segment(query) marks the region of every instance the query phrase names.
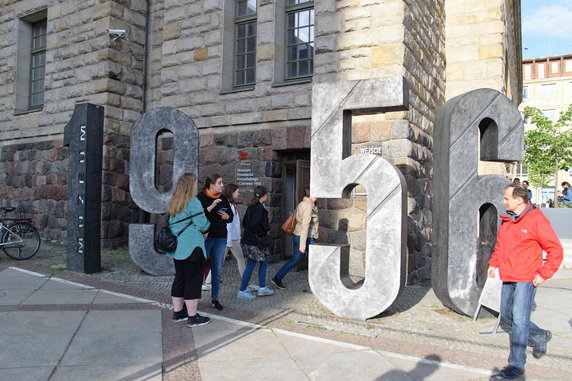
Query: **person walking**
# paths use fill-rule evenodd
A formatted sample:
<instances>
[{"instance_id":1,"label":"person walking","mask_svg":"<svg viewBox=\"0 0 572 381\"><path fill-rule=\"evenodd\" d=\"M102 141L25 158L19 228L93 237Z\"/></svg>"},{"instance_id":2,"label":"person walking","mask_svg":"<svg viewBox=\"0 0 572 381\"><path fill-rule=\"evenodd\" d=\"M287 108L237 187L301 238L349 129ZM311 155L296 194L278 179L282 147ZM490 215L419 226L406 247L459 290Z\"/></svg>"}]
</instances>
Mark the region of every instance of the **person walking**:
<instances>
[{"instance_id":1,"label":"person walking","mask_svg":"<svg viewBox=\"0 0 572 381\"><path fill-rule=\"evenodd\" d=\"M212 285L211 296L211 305L217 310L222 311L223 307L219 301L219 295L222 267L227 240L227 229L226 224L231 223L234 215L226 196L222 193L224 185L221 175L213 174L206 177L204 187L197 197L204 209L207 218L210 223L210 227L205 242L206 256L210 257Z\"/></svg>"},{"instance_id":2,"label":"person walking","mask_svg":"<svg viewBox=\"0 0 572 381\"><path fill-rule=\"evenodd\" d=\"M537 287L554 275L563 259L563 248L550 223L543 213L529 202L527 190L523 186L512 184L506 188L503 197L508 216L501 216L502 221L497 236L497 243L489 261L488 276L494 278L497 267L502 281L501 296L501 327L509 333L510 352L507 366L500 371L500 376L506 379L518 378L525 373L526 349L527 344L533 348L533 357L539 359L547 353L547 344L552 336L551 332L540 328L530 321L530 317ZM547 253L545 262L543 262L543 250Z\"/></svg>"},{"instance_id":3,"label":"person walking","mask_svg":"<svg viewBox=\"0 0 572 381\"><path fill-rule=\"evenodd\" d=\"M271 280L277 288L282 289L286 288L282 281L286 274L300 262L304 256L308 256L308 248L310 244L313 244L318 237L318 229L319 225L318 216L318 209L316 203L317 198L310 196L310 186L305 186L305 196L296 209L296 225L293 236L293 250L291 259L285 263Z\"/></svg>"},{"instance_id":4,"label":"person walking","mask_svg":"<svg viewBox=\"0 0 572 381\"><path fill-rule=\"evenodd\" d=\"M572 205L572 190L571 185L567 182L562 182L561 186L563 187L562 196L562 203L565 205Z\"/></svg>"},{"instance_id":5,"label":"person walking","mask_svg":"<svg viewBox=\"0 0 572 381\"><path fill-rule=\"evenodd\" d=\"M528 195L528 201L532 203L532 196L533 198L532 192L529 188L529 182L525 180L521 182L523 186L527 191Z\"/></svg>"},{"instance_id":6,"label":"person walking","mask_svg":"<svg viewBox=\"0 0 572 381\"><path fill-rule=\"evenodd\" d=\"M246 268L243 274L239 291L237 293L237 298L248 299L253 299L257 296L269 296L274 294L274 291L266 287L266 275L267 271L270 241L268 235L270 228L268 212L262 204L268 199L268 194L266 188L262 186L257 186L254 191L254 196L245 214L243 222L244 232L242 238L242 249L247 260L246 264ZM259 268L258 272L259 282L259 288L255 294L248 291L248 287L252 274L258 262Z\"/></svg>"},{"instance_id":7,"label":"person walking","mask_svg":"<svg viewBox=\"0 0 572 381\"><path fill-rule=\"evenodd\" d=\"M240 277L242 278L245 268L245 260L241 245L241 221L239 212L236 204L240 194L240 189L238 185L234 184L227 185L225 194L230 204L231 209L234 215L232 223L227 224L227 242L226 246L236 260ZM249 284L248 289L251 291L257 291L259 287L253 284Z\"/></svg>"},{"instance_id":8,"label":"person walking","mask_svg":"<svg viewBox=\"0 0 572 381\"><path fill-rule=\"evenodd\" d=\"M174 192L168 203L167 212L172 233L178 235L176 252L166 254L174 260L175 276L171 290L173 310L172 321L177 322L186 320L188 328L208 324L211 318L202 316L197 313L198 300L200 299L206 253L204 242L204 237L210 225L203 211L203 207L195 196L197 189L197 176L191 173L185 173L179 178ZM192 218L182 221L181 220L192 216Z\"/></svg>"}]
</instances>

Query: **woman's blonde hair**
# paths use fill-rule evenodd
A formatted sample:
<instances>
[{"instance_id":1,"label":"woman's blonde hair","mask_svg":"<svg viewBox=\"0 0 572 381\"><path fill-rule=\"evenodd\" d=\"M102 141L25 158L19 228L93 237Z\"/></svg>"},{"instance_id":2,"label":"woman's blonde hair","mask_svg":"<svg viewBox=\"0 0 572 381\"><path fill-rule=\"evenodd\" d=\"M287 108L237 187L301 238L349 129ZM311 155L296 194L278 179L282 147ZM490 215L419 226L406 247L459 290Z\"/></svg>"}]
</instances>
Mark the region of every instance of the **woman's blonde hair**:
<instances>
[{"instance_id":1,"label":"woman's blonde hair","mask_svg":"<svg viewBox=\"0 0 572 381\"><path fill-rule=\"evenodd\" d=\"M192 173L184 173L179 179L176 186L171 198L168 203L167 212L170 216L174 216L180 213L185 207L195 196L197 192L197 185L196 187L197 176Z\"/></svg>"}]
</instances>

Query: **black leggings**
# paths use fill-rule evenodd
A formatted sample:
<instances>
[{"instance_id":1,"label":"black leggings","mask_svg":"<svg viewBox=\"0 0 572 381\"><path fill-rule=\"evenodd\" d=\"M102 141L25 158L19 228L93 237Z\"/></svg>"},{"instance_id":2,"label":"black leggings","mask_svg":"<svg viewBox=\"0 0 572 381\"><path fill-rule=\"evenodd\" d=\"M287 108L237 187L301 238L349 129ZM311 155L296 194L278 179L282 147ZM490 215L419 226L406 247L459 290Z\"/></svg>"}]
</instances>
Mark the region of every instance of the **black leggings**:
<instances>
[{"instance_id":1,"label":"black leggings","mask_svg":"<svg viewBox=\"0 0 572 381\"><path fill-rule=\"evenodd\" d=\"M201 288L203 280L203 272L205 261L204 255L202 250L200 247L196 247L188 258L181 260L174 260L174 263L176 272L171 291L171 297L182 297L186 300L199 299L201 298Z\"/></svg>"}]
</instances>

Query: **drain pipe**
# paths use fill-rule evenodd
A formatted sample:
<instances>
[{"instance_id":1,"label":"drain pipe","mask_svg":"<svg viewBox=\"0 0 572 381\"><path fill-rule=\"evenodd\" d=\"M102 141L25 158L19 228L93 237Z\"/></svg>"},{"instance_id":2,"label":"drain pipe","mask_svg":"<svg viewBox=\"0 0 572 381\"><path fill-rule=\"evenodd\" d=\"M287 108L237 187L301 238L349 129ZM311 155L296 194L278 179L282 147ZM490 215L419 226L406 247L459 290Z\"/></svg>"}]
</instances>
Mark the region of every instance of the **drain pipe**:
<instances>
[{"instance_id":1,"label":"drain pipe","mask_svg":"<svg viewBox=\"0 0 572 381\"><path fill-rule=\"evenodd\" d=\"M149 40L150 26L150 5L151 0L146 0L145 32L144 48L143 67L142 94L142 107L141 112L142 116L146 111L147 95L147 85L148 63ZM138 223L146 223L148 214L141 208L139 208L138 213Z\"/></svg>"}]
</instances>

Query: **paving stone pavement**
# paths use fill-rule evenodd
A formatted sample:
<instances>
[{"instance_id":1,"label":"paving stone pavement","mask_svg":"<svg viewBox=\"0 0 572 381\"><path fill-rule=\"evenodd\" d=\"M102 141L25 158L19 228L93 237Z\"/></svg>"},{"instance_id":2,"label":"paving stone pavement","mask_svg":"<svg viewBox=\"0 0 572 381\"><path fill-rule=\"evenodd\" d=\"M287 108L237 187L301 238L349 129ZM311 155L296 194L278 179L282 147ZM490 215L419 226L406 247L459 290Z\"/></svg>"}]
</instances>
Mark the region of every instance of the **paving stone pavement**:
<instances>
[{"instance_id":1,"label":"paving stone pavement","mask_svg":"<svg viewBox=\"0 0 572 381\"><path fill-rule=\"evenodd\" d=\"M220 301L226 308L220 313L210 307L208 291L204 294L198 309L208 313L260 325L276 334L276 330L310 335L314 337L366 347L376 352L402 356L420 359L438 356L439 362L454 364L472 369L483 369L494 372L505 365L508 352L507 334L483 335L479 333L494 329L496 319L486 318L473 323L470 318L456 314L443 306L429 287L406 286L402 294L390 309L378 317L364 322L339 318L324 309L308 290L307 271L289 273L284 280L287 290L278 290L275 296L246 300L237 299L235 295L239 281L236 263L228 259L223 268L223 280ZM169 294L172 277L155 277L143 273L132 263L126 250L102 251L103 272L89 275L65 271L65 247L54 243L47 243L34 259L20 262L4 257L0 257L0 266L16 266L115 291L159 301L165 305L169 303ZM554 334L548 353L542 360L534 360L528 352L527 379L550 380L572 380L572 270L561 270L555 278L539 288L536 299L537 307L532 319L541 327L551 329ZM201 339L209 335L194 337L197 343L195 356L200 357ZM276 272L281 263L274 263L269 266L268 279ZM200 374L204 377L209 367L207 360L201 362ZM194 372L177 367L189 377ZM188 334L187 330L179 327L180 335ZM170 355L172 360L177 358L176 353ZM177 345L170 346L172 353ZM168 380L170 372L163 375ZM210 328L203 331L206 335Z\"/></svg>"}]
</instances>

